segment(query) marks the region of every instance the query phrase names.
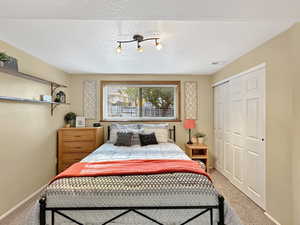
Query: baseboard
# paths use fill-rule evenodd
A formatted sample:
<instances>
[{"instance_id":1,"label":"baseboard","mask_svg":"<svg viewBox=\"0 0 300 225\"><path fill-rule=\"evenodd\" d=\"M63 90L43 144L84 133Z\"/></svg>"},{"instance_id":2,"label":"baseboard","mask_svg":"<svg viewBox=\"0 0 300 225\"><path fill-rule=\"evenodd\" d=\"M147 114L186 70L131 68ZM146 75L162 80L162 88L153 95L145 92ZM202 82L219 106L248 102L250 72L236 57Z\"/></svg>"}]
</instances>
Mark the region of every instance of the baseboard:
<instances>
[{"instance_id":1,"label":"baseboard","mask_svg":"<svg viewBox=\"0 0 300 225\"><path fill-rule=\"evenodd\" d=\"M25 204L25 203L29 201L43 190L47 185L48 184L44 185L33 193L20 202L12 208L6 212L2 215L0 217L0 221L2 220L18 209L20 207Z\"/></svg>"},{"instance_id":2,"label":"baseboard","mask_svg":"<svg viewBox=\"0 0 300 225\"><path fill-rule=\"evenodd\" d=\"M273 222L277 225L282 225L270 215L266 212L263 213Z\"/></svg>"}]
</instances>

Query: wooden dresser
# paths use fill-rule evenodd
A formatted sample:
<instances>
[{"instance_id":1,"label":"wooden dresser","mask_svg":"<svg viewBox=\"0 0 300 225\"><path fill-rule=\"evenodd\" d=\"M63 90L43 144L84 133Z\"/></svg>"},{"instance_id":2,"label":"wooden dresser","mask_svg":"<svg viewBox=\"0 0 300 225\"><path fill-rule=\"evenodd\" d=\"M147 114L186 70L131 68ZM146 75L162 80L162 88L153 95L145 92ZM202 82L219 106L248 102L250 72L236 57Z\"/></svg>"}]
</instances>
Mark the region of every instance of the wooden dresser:
<instances>
[{"instance_id":1,"label":"wooden dresser","mask_svg":"<svg viewBox=\"0 0 300 225\"><path fill-rule=\"evenodd\" d=\"M57 172L59 173L61 172L73 164L81 160L93 151L104 143L104 127L98 127L96 128L62 128L58 130L58 163Z\"/></svg>"}]
</instances>

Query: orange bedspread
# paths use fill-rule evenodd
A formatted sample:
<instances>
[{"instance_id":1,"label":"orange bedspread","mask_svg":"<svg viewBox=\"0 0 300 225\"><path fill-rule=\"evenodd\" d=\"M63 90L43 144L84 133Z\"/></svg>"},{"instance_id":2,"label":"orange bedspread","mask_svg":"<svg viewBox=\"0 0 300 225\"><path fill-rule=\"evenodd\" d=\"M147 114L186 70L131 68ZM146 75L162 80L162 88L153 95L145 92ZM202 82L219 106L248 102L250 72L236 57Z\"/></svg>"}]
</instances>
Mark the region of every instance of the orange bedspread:
<instances>
[{"instance_id":1,"label":"orange bedspread","mask_svg":"<svg viewBox=\"0 0 300 225\"><path fill-rule=\"evenodd\" d=\"M156 174L169 173L180 172L193 173L200 174L206 176L210 180L211 180L208 174L201 168L197 162L190 160L122 160L120 161L116 161L96 162L90 163L82 162L76 163L55 177L53 181L61 178L76 177L88 177L118 175L133 175Z\"/></svg>"}]
</instances>

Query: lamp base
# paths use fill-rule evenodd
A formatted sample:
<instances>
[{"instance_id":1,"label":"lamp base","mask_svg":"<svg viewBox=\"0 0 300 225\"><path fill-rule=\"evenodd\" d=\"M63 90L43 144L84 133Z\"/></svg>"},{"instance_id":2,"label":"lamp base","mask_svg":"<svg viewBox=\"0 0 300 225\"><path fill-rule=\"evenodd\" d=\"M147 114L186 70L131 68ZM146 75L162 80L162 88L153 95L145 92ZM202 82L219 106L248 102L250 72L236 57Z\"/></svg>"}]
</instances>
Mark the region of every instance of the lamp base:
<instances>
[{"instance_id":1,"label":"lamp base","mask_svg":"<svg viewBox=\"0 0 300 225\"><path fill-rule=\"evenodd\" d=\"M189 129L189 142L188 140L187 144L193 144L191 140L191 129Z\"/></svg>"}]
</instances>

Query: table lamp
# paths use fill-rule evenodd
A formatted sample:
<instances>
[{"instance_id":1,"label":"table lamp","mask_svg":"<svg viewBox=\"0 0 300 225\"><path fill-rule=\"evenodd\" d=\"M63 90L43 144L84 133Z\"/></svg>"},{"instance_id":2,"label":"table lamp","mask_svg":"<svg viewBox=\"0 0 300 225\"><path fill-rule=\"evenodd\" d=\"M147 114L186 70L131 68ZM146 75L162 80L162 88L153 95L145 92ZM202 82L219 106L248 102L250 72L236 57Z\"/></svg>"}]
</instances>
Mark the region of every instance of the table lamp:
<instances>
[{"instance_id":1,"label":"table lamp","mask_svg":"<svg viewBox=\"0 0 300 225\"><path fill-rule=\"evenodd\" d=\"M191 129L195 128L196 126L195 120L191 119L186 119L184 122L184 128L189 129L189 142L188 140L187 144L193 144L191 140Z\"/></svg>"}]
</instances>

